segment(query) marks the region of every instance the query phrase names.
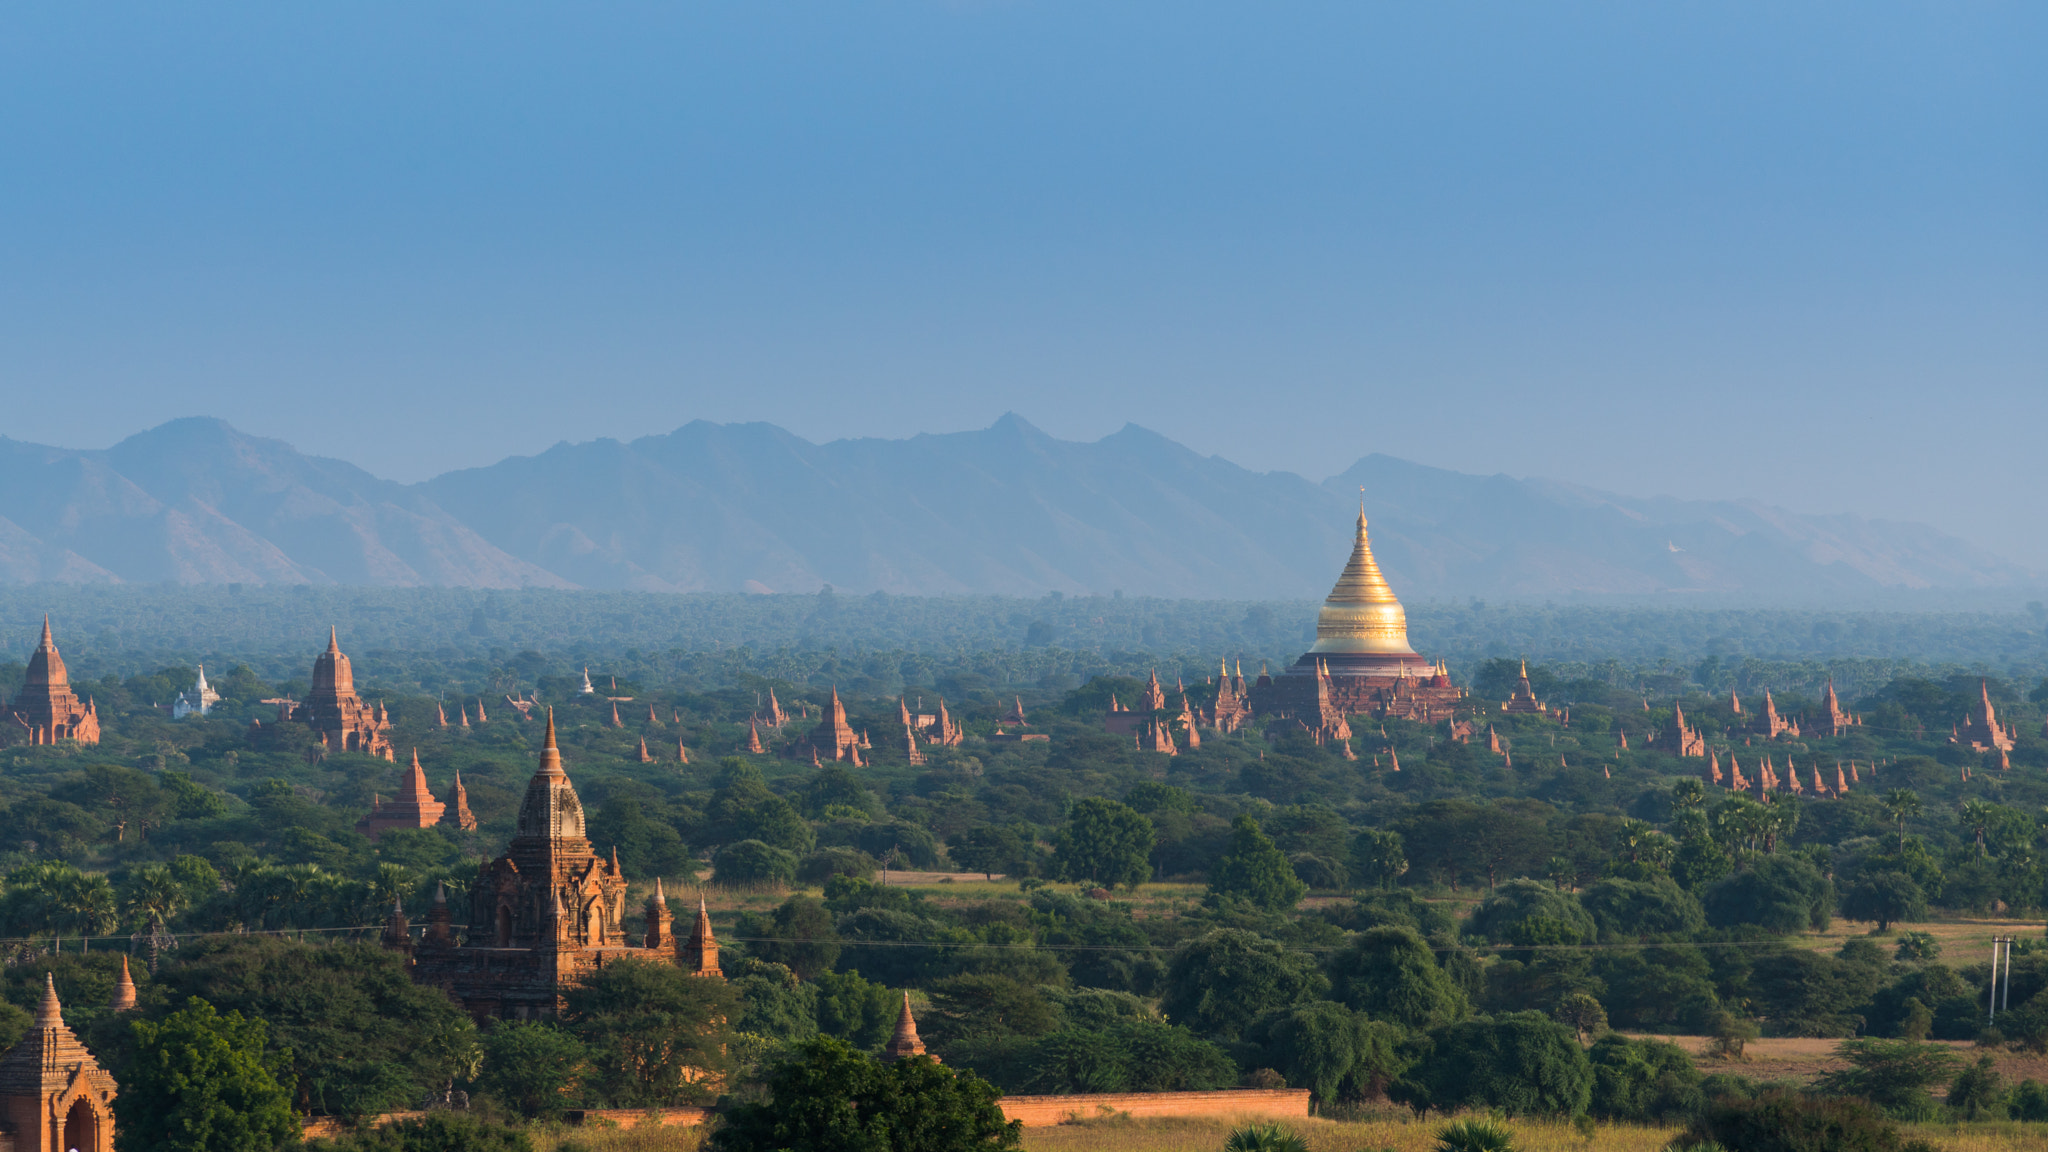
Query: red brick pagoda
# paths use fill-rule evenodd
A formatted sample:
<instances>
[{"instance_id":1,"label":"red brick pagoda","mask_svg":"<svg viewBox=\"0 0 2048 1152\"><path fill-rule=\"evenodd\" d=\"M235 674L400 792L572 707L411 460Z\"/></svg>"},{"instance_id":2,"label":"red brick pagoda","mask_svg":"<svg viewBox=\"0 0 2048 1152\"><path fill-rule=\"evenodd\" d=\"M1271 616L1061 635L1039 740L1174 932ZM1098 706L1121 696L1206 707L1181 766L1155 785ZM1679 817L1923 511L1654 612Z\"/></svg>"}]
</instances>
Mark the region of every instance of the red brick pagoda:
<instances>
[{"instance_id":1,"label":"red brick pagoda","mask_svg":"<svg viewBox=\"0 0 2048 1152\"><path fill-rule=\"evenodd\" d=\"M46 986L33 1026L21 1041L0 1057L0 1138L6 1148L27 1152L113 1152L116 1132L112 1106L118 1087L65 1023L52 978L46 973Z\"/></svg>"},{"instance_id":2,"label":"red brick pagoda","mask_svg":"<svg viewBox=\"0 0 2048 1152\"><path fill-rule=\"evenodd\" d=\"M415 748L412 760L397 797L389 802L374 797L372 811L355 825L355 830L375 842L385 830L397 828L426 829L441 823L446 807L431 794Z\"/></svg>"},{"instance_id":3,"label":"red brick pagoda","mask_svg":"<svg viewBox=\"0 0 2048 1152\"><path fill-rule=\"evenodd\" d=\"M302 702L280 706L280 719L307 724L329 750L362 752L394 761L396 754L389 737L390 723L388 713L381 704L373 708L363 703L354 688L352 670L348 657L339 650L336 632L331 627L329 648L314 661L309 692Z\"/></svg>"},{"instance_id":4,"label":"red brick pagoda","mask_svg":"<svg viewBox=\"0 0 2048 1152\"><path fill-rule=\"evenodd\" d=\"M0 728L0 747L12 745L49 745L65 739L83 744L98 744L101 733L95 705L90 699L82 703L69 685L67 670L53 639L51 627L46 615L39 644L29 661L23 687L10 706Z\"/></svg>"}]
</instances>

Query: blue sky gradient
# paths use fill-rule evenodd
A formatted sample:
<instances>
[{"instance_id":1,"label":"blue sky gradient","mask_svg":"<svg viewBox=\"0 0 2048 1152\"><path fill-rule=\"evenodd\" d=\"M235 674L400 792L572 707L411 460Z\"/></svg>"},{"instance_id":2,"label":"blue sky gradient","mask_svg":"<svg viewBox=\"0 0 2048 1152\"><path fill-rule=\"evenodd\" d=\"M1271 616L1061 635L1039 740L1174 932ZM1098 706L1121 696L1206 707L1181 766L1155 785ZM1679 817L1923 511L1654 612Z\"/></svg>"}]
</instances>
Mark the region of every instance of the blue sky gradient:
<instances>
[{"instance_id":1,"label":"blue sky gradient","mask_svg":"<svg viewBox=\"0 0 2048 1152\"><path fill-rule=\"evenodd\" d=\"M1131 420L1246 465L1326 477L1373 450L1460 470L1549 476L1639 494L1760 498L1797 508L1926 520L2043 567L2048 544L2048 8L2026 4L904 3L357 3L16 6L0 22L0 435L96 447L177 415L207 414L408 481L570 439L664 432L692 418L774 421L814 440L976 428L1013 409L1056 435L1093 439Z\"/></svg>"}]
</instances>

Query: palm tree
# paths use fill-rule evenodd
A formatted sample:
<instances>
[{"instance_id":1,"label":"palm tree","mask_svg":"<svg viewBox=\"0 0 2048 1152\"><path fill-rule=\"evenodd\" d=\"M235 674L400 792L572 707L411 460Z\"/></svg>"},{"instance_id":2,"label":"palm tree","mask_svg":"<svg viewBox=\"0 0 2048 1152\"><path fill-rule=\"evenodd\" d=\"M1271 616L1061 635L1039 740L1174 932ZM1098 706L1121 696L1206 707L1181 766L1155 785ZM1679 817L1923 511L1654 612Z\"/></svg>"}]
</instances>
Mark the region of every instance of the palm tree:
<instances>
[{"instance_id":1,"label":"palm tree","mask_svg":"<svg viewBox=\"0 0 2048 1152\"><path fill-rule=\"evenodd\" d=\"M138 867L131 875L128 885L127 912L137 927L137 936L145 937L149 951L148 964L151 974L156 973L160 951L167 943L175 947L175 939L166 935L163 927L186 908L187 895L167 865L152 864Z\"/></svg>"},{"instance_id":2,"label":"palm tree","mask_svg":"<svg viewBox=\"0 0 2048 1152\"><path fill-rule=\"evenodd\" d=\"M103 874L74 873L54 894L55 928L71 930L83 936L100 935L115 930L119 925L118 902L113 886Z\"/></svg>"},{"instance_id":3,"label":"palm tree","mask_svg":"<svg viewBox=\"0 0 2048 1152\"><path fill-rule=\"evenodd\" d=\"M1972 831L1976 847L1981 858L1987 854L1986 835L1988 827L1995 819L1995 807L1982 799L1970 799L1962 802L1959 807L1960 818L1964 826Z\"/></svg>"},{"instance_id":4,"label":"palm tree","mask_svg":"<svg viewBox=\"0 0 2048 1152\"><path fill-rule=\"evenodd\" d=\"M1897 830L1896 851L1903 851L1906 820L1922 813L1923 805L1916 792L1904 788L1897 788L1886 791L1879 801L1880 806L1894 822Z\"/></svg>"}]
</instances>

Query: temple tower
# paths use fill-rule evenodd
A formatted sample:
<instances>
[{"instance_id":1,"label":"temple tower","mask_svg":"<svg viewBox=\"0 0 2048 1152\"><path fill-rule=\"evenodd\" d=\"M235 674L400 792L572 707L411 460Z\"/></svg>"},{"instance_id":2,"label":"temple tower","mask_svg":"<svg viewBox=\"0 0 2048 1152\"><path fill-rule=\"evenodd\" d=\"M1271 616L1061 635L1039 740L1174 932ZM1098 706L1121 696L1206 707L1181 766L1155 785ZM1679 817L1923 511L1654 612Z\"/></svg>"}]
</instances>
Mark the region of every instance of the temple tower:
<instances>
[{"instance_id":1,"label":"temple tower","mask_svg":"<svg viewBox=\"0 0 2048 1152\"><path fill-rule=\"evenodd\" d=\"M884 1048L884 1060L891 1063L911 1057L924 1056L937 1061L936 1057L929 1056L918 1034L910 1005L909 996L907 990L903 995L899 1018L892 1036Z\"/></svg>"},{"instance_id":2,"label":"temple tower","mask_svg":"<svg viewBox=\"0 0 2048 1152\"><path fill-rule=\"evenodd\" d=\"M1440 677L1438 665L1416 653L1407 639L1405 610L1379 570L1370 545L1368 521L1360 508L1350 557L1318 614L1315 643L1279 677L1262 677L1249 693L1249 704L1255 713L1297 717L1310 727L1323 727L1328 709L1343 714L1368 713L1417 719L1449 713L1463 698L1463 692L1449 684L1447 674Z\"/></svg>"},{"instance_id":3,"label":"temple tower","mask_svg":"<svg viewBox=\"0 0 2048 1152\"><path fill-rule=\"evenodd\" d=\"M290 708L287 718L307 725L321 736L322 743L332 750L362 752L392 760L396 754L389 737L390 723L384 708L365 705L354 688L350 660L338 647L338 633L331 627L329 648L317 657L313 667L310 687L304 701Z\"/></svg>"},{"instance_id":4,"label":"temple tower","mask_svg":"<svg viewBox=\"0 0 2048 1152\"><path fill-rule=\"evenodd\" d=\"M69 684L67 668L55 644L50 623L46 615L39 643L28 663L22 690L15 698L4 717L0 717L0 747L16 744L49 745L63 739L85 744L97 744L100 740L100 726L95 705L89 700L81 703Z\"/></svg>"},{"instance_id":5,"label":"temple tower","mask_svg":"<svg viewBox=\"0 0 2048 1152\"><path fill-rule=\"evenodd\" d=\"M111 1104L117 1091L115 1082L65 1024L52 978L46 973L46 985L34 1025L21 1042L0 1057L0 1122L4 1124L11 1148L23 1152L113 1152L115 1127Z\"/></svg>"},{"instance_id":6,"label":"temple tower","mask_svg":"<svg viewBox=\"0 0 2048 1152\"><path fill-rule=\"evenodd\" d=\"M397 797L389 802L373 799L373 809L354 827L356 831L375 841L389 828L425 829L443 821L446 806L434 798L427 784L416 749L413 749L411 764L404 777ZM471 828L476 824L471 816Z\"/></svg>"}]
</instances>

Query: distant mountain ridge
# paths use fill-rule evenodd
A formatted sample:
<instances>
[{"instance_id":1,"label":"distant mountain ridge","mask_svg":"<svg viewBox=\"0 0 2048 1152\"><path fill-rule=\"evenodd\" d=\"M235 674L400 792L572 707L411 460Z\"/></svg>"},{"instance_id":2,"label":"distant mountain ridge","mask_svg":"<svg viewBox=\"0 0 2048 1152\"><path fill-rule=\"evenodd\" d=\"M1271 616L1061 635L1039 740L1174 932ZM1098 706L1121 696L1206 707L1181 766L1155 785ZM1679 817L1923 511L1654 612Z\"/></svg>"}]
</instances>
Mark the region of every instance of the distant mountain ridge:
<instances>
[{"instance_id":1,"label":"distant mountain ridge","mask_svg":"<svg viewBox=\"0 0 2048 1152\"><path fill-rule=\"evenodd\" d=\"M692 424L627 443L601 438L403 486L205 418L178 419L99 452L50 448L0 438L0 582L336 583L393 586L574 587L652 591L863 592L1025 595L1111 593L1250 599L1320 598L1341 566L1361 484L1381 565L1407 599L1720 592L1772 600L1903 589L1982 589L2027 584L2038 576L1923 524L1797 514L1759 504L1625 497L1541 479L1464 475L1374 454L1320 485L1288 472L1259 473L1193 451L1133 424L1092 444L1057 440L1010 414L982 431L813 444L770 424Z\"/></svg>"}]
</instances>

